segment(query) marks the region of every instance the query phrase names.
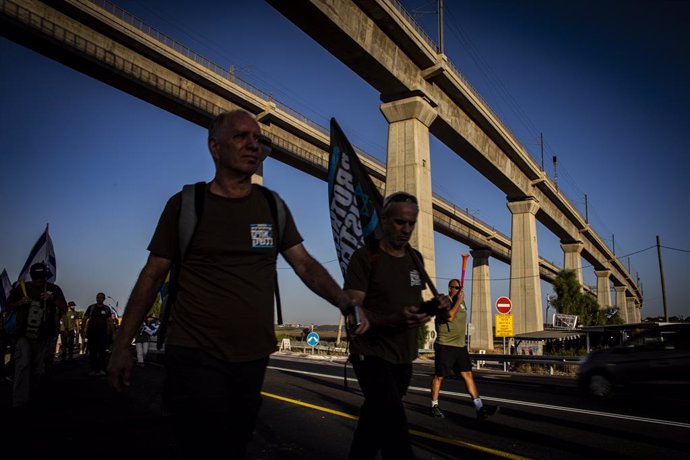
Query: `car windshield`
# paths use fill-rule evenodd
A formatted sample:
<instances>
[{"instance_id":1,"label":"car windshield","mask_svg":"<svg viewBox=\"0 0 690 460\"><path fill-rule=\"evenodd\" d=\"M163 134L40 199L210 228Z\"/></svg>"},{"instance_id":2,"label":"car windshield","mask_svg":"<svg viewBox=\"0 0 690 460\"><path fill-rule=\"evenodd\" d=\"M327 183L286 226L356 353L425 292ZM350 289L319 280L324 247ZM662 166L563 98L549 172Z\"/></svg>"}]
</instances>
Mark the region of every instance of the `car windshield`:
<instances>
[{"instance_id":1,"label":"car windshield","mask_svg":"<svg viewBox=\"0 0 690 460\"><path fill-rule=\"evenodd\" d=\"M654 348L675 349L679 348L686 349L690 348L690 329L683 329L679 330L673 329L658 329L656 330L648 330L632 336L626 341L624 346L628 348L640 348L649 349Z\"/></svg>"}]
</instances>

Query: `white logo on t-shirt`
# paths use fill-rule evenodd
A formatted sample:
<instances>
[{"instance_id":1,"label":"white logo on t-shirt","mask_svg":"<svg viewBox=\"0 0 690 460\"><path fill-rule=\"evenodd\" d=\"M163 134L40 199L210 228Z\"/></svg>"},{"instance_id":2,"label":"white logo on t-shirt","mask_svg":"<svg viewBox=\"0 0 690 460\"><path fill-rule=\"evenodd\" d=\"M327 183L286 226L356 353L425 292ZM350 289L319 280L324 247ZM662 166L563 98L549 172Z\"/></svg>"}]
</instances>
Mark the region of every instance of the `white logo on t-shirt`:
<instances>
[{"instance_id":1,"label":"white logo on t-shirt","mask_svg":"<svg viewBox=\"0 0 690 460\"><path fill-rule=\"evenodd\" d=\"M252 248L273 248L274 246L273 238L272 233L272 224L250 224L250 231L252 242Z\"/></svg>"},{"instance_id":2,"label":"white logo on t-shirt","mask_svg":"<svg viewBox=\"0 0 690 460\"><path fill-rule=\"evenodd\" d=\"M420 286L422 285L420 273L416 270L411 270L410 273L410 286Z\"/></svg>"}]
</instances>

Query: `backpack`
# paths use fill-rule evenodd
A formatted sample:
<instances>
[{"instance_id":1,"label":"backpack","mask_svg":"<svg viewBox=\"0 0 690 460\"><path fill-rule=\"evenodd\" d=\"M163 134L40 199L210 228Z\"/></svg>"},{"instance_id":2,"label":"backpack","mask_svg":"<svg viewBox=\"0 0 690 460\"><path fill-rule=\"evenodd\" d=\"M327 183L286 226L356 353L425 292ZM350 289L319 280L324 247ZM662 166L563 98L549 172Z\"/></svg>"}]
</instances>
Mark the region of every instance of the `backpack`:
<instances>
[{"instance_id":1,"label":"backpack","mask_svg":"<svg viewBox=\"0 0 690 460\"><path fill-rule=\"evenodd\" d=\"M161 313L161 319L157 337L157 348L161 349L165 340L167 325L176 296L180 269L188 248L194 236L197 226L203 214L204 201L206 182L202 181L194 184L187 184L183 186L181 193L181 205L178 226L178 250L170 271L170 281L167 297ZM277 258L280 248L281 238L284 232L286 223L286 209L285 204L278 194L262 186L257 186L264 196L269 206L271 215L274 225L274 238ZM277 318L278 324L283 324L281 304L278 283L278 275L276 270L274 280Z\"/></svg>"}]
</instances>

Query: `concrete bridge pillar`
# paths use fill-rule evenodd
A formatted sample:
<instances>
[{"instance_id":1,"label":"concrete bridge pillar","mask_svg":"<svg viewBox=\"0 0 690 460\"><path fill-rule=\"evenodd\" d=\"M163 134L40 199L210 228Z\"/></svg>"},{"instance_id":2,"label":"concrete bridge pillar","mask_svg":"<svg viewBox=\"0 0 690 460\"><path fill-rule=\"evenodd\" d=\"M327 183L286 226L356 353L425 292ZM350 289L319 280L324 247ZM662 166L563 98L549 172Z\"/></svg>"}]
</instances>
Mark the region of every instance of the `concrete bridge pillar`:
<instances>
[{"instance_id":1,"label":"concrete bridge pillar","mask_svg":"<svg viewBox=\"0 0 690 460\"><path fill-rule=\"evenodd\" d=\"M263 185L264 183L263 170L263 163L261 163L255 174L252 175L251 179L251 183L254 184Z\"/></svg>"},{"instance_id":2,"label":"concrete bridge pillar","mask_svg":"<svg viewBox=\"0 0 690 460\"><path fill-rule=\"evenodd\" d=\"M425 268L435 282L435 263L434 242L429 135L429 127L437 115L437 111L431 106L427 100L419 96L414 96L381 104L381 111L389 123L388 136L387 161L386 196L398 191L408 192L416 196L419 201L419 215L411 244L421 252L424 257Z\"/></svg>"},{"instance_id":3,"label":"concrete bridge pillar","mask_svg":"<svg viewBox=\"0 0 690 460\"><path fill-rule=\"evenodd\" d=\"M615 305L618 310L618 315L627 323L626 306L627 308L626 299L626 292L627 288L624 286L614 286L615 292L616 301Z\"/></svg>"},{"instance_id":4,"label":"concrete bridge pillar","mask_svg":"<svg viewBox=\"0 0 690 460\"><path fill-rule=\"evenodd\" d=\"M606 269L604 270L595 270L595 274L597 278L597 300L601 310L610 308L611 304L611 298L610 291L609 278L611 271Z\"/></svg>"},{"instance_id":5,"label":"concrete bridge pillar","mask_svg":"<svg viewBox=\"0 0 690 460\"><path fill-rule=\"evenodd\" d=\"M512 242L511 261L510 297L513 305L514 329L514 334L543 330L543 315L541 301L541 293L536 225L535 215L539 207L538 202L533 198L529 198L523 201L509 202L508 207L512 214L512 227L511 238Z\"/></svg>"},{"instance_id":6,"label":"concrete bridge pillar","mask_svg":"<svg viewBox=\"0 0 690 460\"><path fill-rule=\"evenodd\" d=\"M478 249L469 251L472 257L472 285L471 308L471 322L473 333L470 344L471 350L494 350L494 344L490 277L489 258L491 255L491 249Z\"/></svg>"},{"instance_id":7,"label":"concrete bridge pillar","mask_svg":"<svg viewBox=\"0 0 690 460\"><path fill-rule=\"evenodd\" d=\"M568 243L561 243L561 247L564 252L564 269L574 271L581 286L581 292L583 289L583 278L582 273L581 252L584 245L580 240L576 242Z\"/></svg>"},{"instance_id":8,"label":"concrete bridge pillar","mask_svg":"<svg viewBox=\"0 0 690 460\"><path fill-rule=\"evenodd\" d=\"M625 319L626 323L632 323L636 322L634 318L635 303L633 297L628 297L626 300L626 314Z\"/></svg>"},{"instance_id":9,"label":"concrete bridge pillar","mask_svg":"<svg viewBox=\"0 0 690 460\"><path fill-rule=\"evenodd\" d=\"M638 300L634 300L634 322L638 323L641 322L641 306Z\"/></svg>"}]
</instances>

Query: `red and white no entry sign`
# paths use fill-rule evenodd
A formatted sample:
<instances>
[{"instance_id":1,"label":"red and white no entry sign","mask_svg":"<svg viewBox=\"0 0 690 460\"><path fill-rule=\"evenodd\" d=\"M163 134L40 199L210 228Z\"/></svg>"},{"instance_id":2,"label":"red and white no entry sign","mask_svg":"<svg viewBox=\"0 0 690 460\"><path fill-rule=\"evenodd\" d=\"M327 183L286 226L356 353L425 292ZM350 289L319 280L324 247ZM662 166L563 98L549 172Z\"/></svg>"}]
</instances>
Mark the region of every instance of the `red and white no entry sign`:
<instances>
[{"instance_id":1,"label":"red and white no entry sign","mask_svg":"<svg viewBox=\"0 0 690 460\"><path fill-rule=\"evenodd\" d=\"M512 303L511 301L508 297L502 296L497 299L496 304L496 309L499 313L503 314L507 314L511 312L512 308Z\"/></svg>"}]
</instances>

